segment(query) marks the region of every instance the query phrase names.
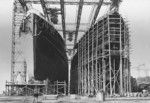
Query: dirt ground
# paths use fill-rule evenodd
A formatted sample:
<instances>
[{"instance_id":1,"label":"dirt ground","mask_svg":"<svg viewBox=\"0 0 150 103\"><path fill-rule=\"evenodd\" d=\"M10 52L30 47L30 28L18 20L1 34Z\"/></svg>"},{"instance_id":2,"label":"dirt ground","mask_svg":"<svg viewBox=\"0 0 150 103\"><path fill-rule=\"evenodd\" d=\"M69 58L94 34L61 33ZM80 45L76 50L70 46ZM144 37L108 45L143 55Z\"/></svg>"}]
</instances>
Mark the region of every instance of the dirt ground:
<instances>
[{"instance_id":1,"label":"dirt ground","mask_svg":"<svg viewBox=\"0 0 150 103\"><path fill-rule=\"evenodd\" d=\"M67 96L65 97L59 98L56 100L46 100L42 102L42 97L39 97L38 102L39 103L150 103L150 97L130 97L126 98L128 97L111 98L106 98L105 101L96 101L96 98L95 97L91 98L85 98L75 99L71 99L71 98ZM0 103L34 103L33 101L33 97L0 97ZM36 101L35 103L37 103Z\"/></svg>"},{"instance_id":2,"label":"dirt ground","mask_svg":"<svg viewBox=\"0 0 150 103\"><path fill-rule=\"evenodd\" d=\"M129 98L121 97L119 98L106 98L105 101L96 101L96 98L91 98L79 99L75 99L65 98L67 99L63 98L59 100L61 101L57 103L150 103L150 97L143 97L137 98L139 97L135 98Z\"/></svg>"}]
</instances>

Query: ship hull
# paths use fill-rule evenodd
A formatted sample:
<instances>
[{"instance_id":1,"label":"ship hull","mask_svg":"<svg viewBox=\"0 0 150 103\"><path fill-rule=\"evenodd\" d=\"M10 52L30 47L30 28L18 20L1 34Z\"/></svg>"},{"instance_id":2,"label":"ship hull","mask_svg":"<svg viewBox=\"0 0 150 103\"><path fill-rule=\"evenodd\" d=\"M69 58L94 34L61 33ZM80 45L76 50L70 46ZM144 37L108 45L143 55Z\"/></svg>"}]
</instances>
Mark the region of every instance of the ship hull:
<instances>
[{"instance_id":1,"label":"ship hull","mask_svg":"<svg viewBox=\"0 0 150 103\"><path fill-rule=\"evenodd\" d=\"M34 15L35 25L34 25L36 29L35 31L36 35L33 36L34 55L34 74L35 80L44 80L49 79L53 84L53 82L58 80L59 81L65 81L67 82L68 75L68 71L67 56L65 50L65 45L63 40L60 35L54 28L54 27L47 22L42 18L41 18L35 14Z\"/></svg>"}]
</instances>

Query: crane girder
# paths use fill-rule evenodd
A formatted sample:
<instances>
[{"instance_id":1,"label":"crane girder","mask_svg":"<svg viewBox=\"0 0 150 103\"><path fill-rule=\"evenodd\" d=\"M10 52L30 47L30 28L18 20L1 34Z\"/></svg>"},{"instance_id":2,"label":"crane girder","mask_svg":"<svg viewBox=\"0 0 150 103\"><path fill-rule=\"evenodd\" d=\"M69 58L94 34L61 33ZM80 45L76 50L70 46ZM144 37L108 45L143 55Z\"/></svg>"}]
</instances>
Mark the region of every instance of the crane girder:
<instances>
[{"instance_id":1,"label":"crane girder","mask_svg":"<svg viewBox=\"0 0 150 103\"><path fill-rule=\"evenodd\" d=\"M40 0L41 4L44 14L48 21L50 20L48 16L46 5L45 1L44 0Z\"/></svg>"},{"instance_id":2,"label":"crane girder","mask_svg":"<svg viewBox=\"0 0 150 103\"><path fill-rule=\"evenodd\" d=\"M66 35L65 28L66 30L65 23L65 17L64 4L64 0L60 0L61 10L62 22L63 33L63 37L66 43Z\"/></svg>"},{"instance_id":3,"label":"crane girder","mask_svg":"<svg viewBox=\"0 0 150 103\"><path fill-rule=\"evenodd\" d=\"M79 32L83 32L86 30L81 30L79 29L80 27L83 23L81 22L81 18L83 5L92 5L94 6L93 10L90 15L89 20L91 22L86 23L89 24L84 26L92 26L95 22L99 13L100 9L101 9L102 5L110 5L110 10L118 8L120 3L123 0L103 0L91 1L85 0L87 1L81 0L77 1L71 0L67 1L69 0L18 0L24 9L27 10L28 8L27 4L29 3L30 4L41 4L42 8L46 18L47 18L48 22L50 19L48 10L50 9L46 7L48 6L46 5L60 5L60 7L61 13L60 11L62 22L58 24L60 25L61 23L62 27L62 30L58 29L58 31L62 31L63 32L63 36L65 43L66 41L66 25L72 25L76 25L74 34L75 35L74 42L74 46L77 42L78 34ZM76 22L74 24L72 23L66 23L65 20L65 5L78 5L78 9L76 17Z\"/></svg>"},{"instance_id":4,"label":"crane girder","mask_svg":"<svg viewBox=\"0 0 150 103\"><path fill-rule=\"evenodd\" d=\"M25 0L19 0L20 3L24 10L27 11L28 9L28 8L26 4Z\"/></svg>"},{"instance_id":5,"label":"crane girder","mask_svg":"<svg viewBox=\"0 0 150 103\"><path fill-rule=\"evenodd\" d=\"M63 4L68 5L79 5L80 2L78 1L73 0L71 1L72 0L68 1L69 0L63 2L65 3ZM95 5L99 4L99 1L87 1L87 0L83 2L83 5ZM45 2L49 4L52 4L59 5L62 0L58 1L60 0L46 0ZM28 3L40 4L39 0L25 0L27 4ZM103 2L103 5L109 5L112 3L108 1L105 2Z\"/></svg>"},{"instance_id":6,"label":"crane girder","mask_svg":"<svg viewBox=\"0 0 150 103\"><path fill-rule=\"evenodd\" d=\"M119 4L123 1L121 0L111 0L112 2L110 6L110 11L114 9L115 9L117 12L119 8Z\"/></svg>"},{"instance_id":7,"label":"crane girder","mask_svg":"<svg viewBox=\"0 0 150 103\"><path fill-rule=\"evenodd\" d=\"M99 0L99 2L97 8L95 12L94 17L91 24L92 26L94 24L98 15L100 10L103 3L103 0Z\"/></svg>"},{"instance_id":8,"label":"crane girder","mask_svg":"<svg viewBox=\"0 0 150 103\"><path fill-rule=\"evenodd\" d=\"M76 30L75 36L74 45L76 44L78 35L78 32L80 24L81 16L83 5L84 0L80 0L79 6L78 9L77 17Z\"/></svg>"}]
</instances>

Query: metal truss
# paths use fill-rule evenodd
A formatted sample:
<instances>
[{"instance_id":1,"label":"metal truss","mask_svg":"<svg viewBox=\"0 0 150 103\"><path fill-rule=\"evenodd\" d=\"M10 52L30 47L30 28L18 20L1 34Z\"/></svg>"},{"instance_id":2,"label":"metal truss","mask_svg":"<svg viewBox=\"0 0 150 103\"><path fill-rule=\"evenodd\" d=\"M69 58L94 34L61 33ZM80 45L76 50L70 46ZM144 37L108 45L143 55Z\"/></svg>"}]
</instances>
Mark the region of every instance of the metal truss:
<instances>
[{"instance_id":1,"label":"metal truss","mask_svg":"<svg viewBox=\"0 0 150 103\"><path fill-rule=\"evenodd\" d=\"M62 22L63 33L63 37L66 43L66 33L65 28L66 30L65 23L65 17L64 4L64 0L60 0L61 10Z\"/></svg>"},{"instance_id":2,"label":"metal truss","mask_svg":"<svg viewBox=\"0 0 150 103\"><path fill-rule=\"evenodd\" d=\"M77 40L78 32L80 24L81 16L83 5L84 0L80 0L79 4L77 17L76 30L75 36L74 45L76 44Z\"/></svg>"},{"instance_id":3,"label":"metal truss","mask_svg":"<svg viewBox=\"0 0 150 103\"><path fill-rule=\"evenodd\" d=\"M24 10L28 10L28 8L24 0L19 0L19 1L21 5Z\"/></svg>"},{"instance_id":4,"label":"metal truss","mask_svg":"<svg viewBox=\"0 0 150 103\"><path fill-rule=\"evenodd\" d=\"M99 1L98 5L94 14L94 19L93 17L91 25L93 25L95 22L98 15L100 9L103 3L103 0L99 0Z\"/></svg>"},{"instance_id":5,"label":"metal truss","mask_svg":"<svg viewBox=\"0 0 150 103\"><path fill-rule=\"evenodd\" d=\"M66 5L79 5L80 2L75 0L65 0L64 3ZM83 5L92 5L99 4L99 0L96 1L92 1L88 0L90 1L86 0L83 2ZM51 4L60 5L60 1L62 0L58 1L60 0L46 0L45 2L49 4ZM40 1L38 0L25 0L26 3L29 3L40 4ZM110 5L111 4L111 0L108 1L108 0L102 4L106 5Z\"/></svg>"},{"instance_id":6,"label":"metal truss","mask_svg":"<svg viewBox=\"0 0 150 103\"><path fill-rule=\"evenodd\" d=\"M12 58L11 63L11 82L14 83L18 81L16 80L18 76L19 75L20 75L23 83L27 82L26 81L26 63L24 55L23 46L23 41L24 37L21 37L20 27L22 22L23 17L27 9L28 9L24 1L25 0L15 0L14 4L13 13L13 18L12 33L12 47L11 60Z\"/></svg>"},{"instance_id":7,"label":"metal truss","mask_svg":"<svg viewBox=\"0 0 150 103\"><path fill-rule=\"evenodd\" d=\"M64 21L66 21L65 14L65 5L78 5L78 12L76 18L76 28L75 32L76 31L74 35L75 35L74 41L74 45L76 44L78 36L78 32L82 31L83 30L79 30L81 17L82 13L82 7L85 5L93 5L95 10L90 16L91 18L90 26L94 24L101 8L101 6L106 5L111 5L111 7L110 9L116 8L114 7L118 8L118 6L121 1L122 0L97 0L93 1L87 0L81 0L77 1L71 0L19 0L20 4L22 5L23 9L28 10L27 4L41 4L41 5L43 9L44 14L48 21L50 21L50 16L48 10L49 8L45 5L60 5L61 14L62 24L61 22L62 28L64 41L66 41L66 30L67 32L66 27L67 23Z\"/></svg>"}]
</instances>

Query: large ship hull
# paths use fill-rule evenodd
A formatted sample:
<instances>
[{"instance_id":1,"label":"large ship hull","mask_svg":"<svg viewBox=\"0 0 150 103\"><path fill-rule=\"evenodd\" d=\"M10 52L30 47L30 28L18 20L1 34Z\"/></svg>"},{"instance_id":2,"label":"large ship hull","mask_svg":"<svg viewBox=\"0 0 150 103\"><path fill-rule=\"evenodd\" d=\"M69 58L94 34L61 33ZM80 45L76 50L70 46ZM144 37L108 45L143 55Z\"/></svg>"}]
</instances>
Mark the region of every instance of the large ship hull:
<instances>
[{"instance_id":1,"label":"large ship hull","mask_svg":"<svg viewBox=\"0 0 150 103\"><path fill-rule=\"evenodd\" d=\"M34 74L35 80L44 80L49 79L53 84L53 82L58 80L59 81L66 81L67 83L68 73L68 69L67 56L65 50L65 45L63 40L59 33L54 29L54 27L42 18L39 16L35 14L32 14L34 18L33 17L34 22L35 22L33 26L35 29L33 33L34 33L33 39L34 55Z\"/></svg>"}]
</instances>

